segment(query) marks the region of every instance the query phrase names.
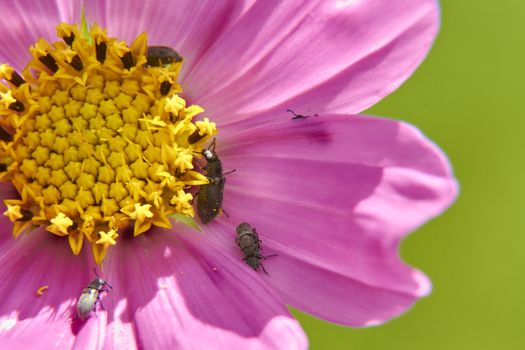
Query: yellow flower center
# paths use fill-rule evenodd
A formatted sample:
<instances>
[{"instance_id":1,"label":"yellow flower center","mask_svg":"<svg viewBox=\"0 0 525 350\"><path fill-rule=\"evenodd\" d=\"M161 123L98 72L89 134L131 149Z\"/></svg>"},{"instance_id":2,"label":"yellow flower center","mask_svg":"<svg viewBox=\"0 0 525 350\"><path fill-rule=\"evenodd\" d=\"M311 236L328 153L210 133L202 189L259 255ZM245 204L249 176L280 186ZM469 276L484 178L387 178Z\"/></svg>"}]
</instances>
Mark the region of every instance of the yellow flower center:
<instances>
[{"instance_id":1,"label":"yellow flower center","mask_svg":"<svg viewBox=\"0 0 525 350\"><path fill-rule=\"evenodd\" d=\"M146 231L153 225L167 228L171 227L168 216L175 214L193 217L192 196L188 188L208 183L206 177L194 169L194 155L199 154L205 142L217 132L215 125L206 118L193 123L193 118L204 110L197 105L187 106L186 101L178 95L182 90L176 79L182 63L180 56L170 62L159 58L156 65L154 57L148 57L146 33L141 34L131 45L107 36L105 31L95 24L86 36L81 36L77 26L60 24L57 35L64 40L50 44L41 38L30 50L32 58L20 76L11 66L0 64L0 79L6 82L0 85L0 181L13 183L20 197L4 200L8 210L4 213L14 224L13 233L15 237L35 226L44 225L49 232L61 236L67 236L73 253L79 254L85 237L91 245L96 262L101 264L109 247L116 244L121 231L132 225L135 236Z\"/></svg>"}]
</instances>

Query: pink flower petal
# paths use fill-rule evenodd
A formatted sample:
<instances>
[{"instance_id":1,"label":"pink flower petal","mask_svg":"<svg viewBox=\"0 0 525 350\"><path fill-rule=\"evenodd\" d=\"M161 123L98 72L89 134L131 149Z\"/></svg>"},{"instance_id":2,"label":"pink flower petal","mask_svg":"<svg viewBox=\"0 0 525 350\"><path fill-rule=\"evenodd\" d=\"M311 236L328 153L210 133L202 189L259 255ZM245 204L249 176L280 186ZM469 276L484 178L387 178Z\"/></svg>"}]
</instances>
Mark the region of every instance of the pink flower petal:
<instances>
[{"instance_id":1,"label":"pink flower petal","mask_svg":"<svg viewBox=\"0 0 525 350\"><path fill-rule=\"evenodd\" d=\"M19 70L23 69L29 60L29 48L41 37L47 40L56 41L56 27L60 22L77 23L80 19L80 2L74 2L66 0L45 0L41 1L21 0L8 0L2 2L2 18L0 25L0 63L7 63Z\"/></svg>"},{"instance_id":2,"label":"pink flower petal","mask_svg":"<svg viewBox=\"0 0 525 350\"><path fill-rule=\"evenodd\" d=\"M436 0L414 0L392 1L387 0L323 1L265 1L257 1L233 27L216 41L203 58L184 78L183 86L193 102L202 105L212 116L234 120L280 105L315 112L357 113L372 105L399 86L412 73L428 52L438 30L439 15Z\"/></svg>"},{"instance_id":3,"label":"pink flower petal","mask_svg":"<svg viewBox=\"0 0 525 350\"><path fill-rule=\"evenodd\" d=\"M122 341L114 325L133 324L138 347L146 349L170 349L204 348L225 349L240 348L247 349L272 348L303 349L307 347L307 341L297 321L292 318L284 305L258 277L245 272L244 263L229 255L197 232L184 233L185 229L155 230L136 238L123 240L107 259L107 278L114 286L113 293L105 303L107 309L116 310L110 322L105 345L111 348L122 348L114 342Z\"/></svg>"},{"instance_id":4,"label":"pink flower petal","mask_svg":"<svg viewBox=\"0 0 525 350\"><path fill-rule=\"evenodd\" d=\"M11 239L0 241L0 277L3 282L0 287L2 298L0 305L0 345L10 343L14 339L32 339L32 347L46 349L65 349L74 348L84 338L81 348L87 348L97 341L96 333L105 318L103 311L84 322L78 320L70 322L76 315L75 306L82 289L94 278L89 258L90 251L85 250L77 257L71 254L67 240L56 237L41 229L37 229L28 234L22 235L14 241L9 230L4 231ZM48 286L39 297L35 292L43 286Z\"/></svg>"},{"instance_id":5,"label":"pink flower petal","mask_svg":"<svg viewBox=\"0 0 525 350\"><path fill-rule=\"evenodd\" d=\"M3 282L0 289L4 300L0 306L0 344L10 344L16 339L32 338L34 347L50 349L123 348L164 348L176 345L179 349L192 348L198 345L229 349L240 344L244 348L276 348L303 349L307 347L307 340L298 323L289 314L284 305L265 284L252 275L245 274L243 263L219 250L212 242L180 232L149 232L147 236L131 239L123 238L121 243L107 258L103 276L114 288L102 298L105 308L109 313L100 309L86 320L70 321L75 315L75 305L82 290L94 277L91 269L90 252L84 249L79 257L72 256L66 241L39 229L16 240L2 241L0 263L3 267L0 272ZM34 293L45 284L49 286L40 297Z\"/></svg>"},{"instance_id":6,"label":"pink flower petal","mask_svg":"<svg viewBox=\"0 0 525 350\"><path fill-rule=\"evenodd\" d=\"M388 319L402 312L418 298L430 292L430 283L423 274L405 265L397 255L399 241L409 232L444 210L455 198L457 187L446 157L415 128L397 121L367 117L324 115L303 120L291 120L287 115L273 117L267 116L228 125L222 128L218 144L225 171L235 168L237 172L227 177L224 206L232 218L221 218L227 230L234 232L235 225L242 221L251 222L261 234L266 254L278 252L279 256L265 261L272 276L267 280L278 289L286 302L298 308L335 322L352 325L364 325L368 322Z\"/></svg>"},{"instance_id":7,"label":"pink flower petal","mask_svg":"<svg viewBox=\"0 0 525 350\"><path fill-rule=\"evenodd\" d=\"M163 45L173 47L184 57L185 61L184 69L188 69L189 65L195 63L222 32L229 28L231 22L235 21L250 1L226 0L219 1L211 0L180 0L176 2L170 1L148 1L138 0L112 1L98 0L85 2L87 19L91 22L95 21L104 27L108 27L108 34L130 42L143 32L148 32L148 45Z\"/></svg>"}]
</instances>

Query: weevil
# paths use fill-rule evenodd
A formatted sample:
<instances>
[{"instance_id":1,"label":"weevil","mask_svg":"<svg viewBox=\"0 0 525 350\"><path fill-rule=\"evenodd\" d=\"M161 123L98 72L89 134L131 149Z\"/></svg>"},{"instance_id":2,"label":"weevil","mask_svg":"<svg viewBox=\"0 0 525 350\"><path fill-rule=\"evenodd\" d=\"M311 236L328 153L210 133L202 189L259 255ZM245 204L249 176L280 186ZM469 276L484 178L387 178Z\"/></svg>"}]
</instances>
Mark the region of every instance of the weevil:
<instances>
[{"instance_id":1,"label":"weevil","mask_svg":"<svg viewBox=\"0 0 525 350\"><path fill-rule=\"evenodd\" d=\"M287 109L287 112L289 112L293 115L291 119L293 120L302 119L306 119L310 117L309 115L296 114L293 110L289 109ZM317 117L318 115L316 114L313 116Z\"/></svg>"},{"instance_id":2,"label":"weevil","mask_svg":"<svg viewBox=\"0 0 525 350\"><path fill-rule=\"evenodd\" d=\"M166 46L149 46L147 49L147 66L157 67L166 66L171 64L175 62L182 62L182 57L178 53L178 52L171 48Z\"/></svg>"},{"instance_id":3,"label":"weevil","mask_svg":"<svg viewBox=\"0 0 525 350\"><path fill-rule=\"evenodd\" d=\"M235 171L235 169L226 173L222 173L222 163L215 151L215 138L209 148L202 151L202 154L207 162L205 169L209 184L201 185L197 197L197 214L204 225L212 221L222 210L223 194L226 180L224 176Z\"/></svg>"},{"instance_id":4,"label":"weevil","mask_svg":"<svg viewBox=\"0 0 525 350\"><path fill-rule=\"evenodd\" d=\"M95 272L96 278L90 282L86 288L84 288L78 300L77 305L77 318L82 320L86 319L91 311L94 310L96 311L96 304L99 302L103 309L105 309L100 299L100 293L109 291L108 289L104 289L104 286L107 286L112 289L108 282L101 278L98 274L95 268L92 270Z\"/></svg>"},{"instance_id":5,"label":"weevil","mask_svg":"<svg viewBox=\"0 0 525 350\"><path fill-rule=\"evenodd\" d=\"M241 250L245 255L243 259L249 266L256 270L261 267L264 272L268 274L263 265L261 260L278 255L276 254L265 256L261 254L262 247L261 246L262 241L260 240L256 229L251 227L251 225L245 222L243 222L237 226L236 231L237 236L235 241Z\"/></svg>"}]
</instances>

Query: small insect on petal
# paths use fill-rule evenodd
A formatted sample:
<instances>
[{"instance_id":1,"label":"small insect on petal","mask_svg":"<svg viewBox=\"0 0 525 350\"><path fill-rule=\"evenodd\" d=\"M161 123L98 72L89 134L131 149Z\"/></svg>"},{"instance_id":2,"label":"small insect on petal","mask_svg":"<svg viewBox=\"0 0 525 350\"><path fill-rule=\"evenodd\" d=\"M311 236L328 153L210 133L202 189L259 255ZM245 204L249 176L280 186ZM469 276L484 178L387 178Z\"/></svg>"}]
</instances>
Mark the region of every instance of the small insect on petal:
<instances>
[{"instance_id":1,"label":"small insect on petal","mask_svg":"<svg viewBox=\"0 0 525 350\"><path fill-rule=\"evenodd\" d=\"M266 274L268 274L261 262L261 260L278 255L276 254L265 256L261 254L262 247L261 246L262 241L260 240L256 229L251 227L249 223L243 222L237 226L236 231L237 235L236 242L241 250L245 255L243 259L249 266L256 270L261 267Z\"/></svg>"},{"instance_id":2,"label":"small insect on petal","mask_svg":"<svg viewBox=\"0 0 525 350\"><path fill-rule=\"evenodd\" d=\"M101 302L99 293L110 290L104 289L104 286L107 286L112 289L112 288L104 279L100 278L95 269L93 269L97 277L89 283L87 287L83 289L77 303L77 315L76 319L80 319L82 320L86 319L92 310L96 310L97 303L99 303L103 309L104 308Z\"/></svg>"},{"instance_id":3,"label":"small insect on petal","mask_svg":"<svg viewBox=\"0 0 525 350\"><path fill-rule=\"evenodd\" d=\"M46 291L49 287L48 285L44 285L44 286L39 287L35 293L37 296L41 296L45 293L43 292Z\"/></svg>"},{"instance_id":4,"label":"small insect on petal","mask_svg":"<svg viewBox=\"0 0 525 350\"><path fill-rule=\"evenodd\" d=\"M293 110L289 109L287 109L287 112L289 112L293 115L291 119L293 120L302 119L306 119L312 116L308 115L296 114ZM316 114L313 116L317 117L318 115Z\"/></svg>"}]
</instances>

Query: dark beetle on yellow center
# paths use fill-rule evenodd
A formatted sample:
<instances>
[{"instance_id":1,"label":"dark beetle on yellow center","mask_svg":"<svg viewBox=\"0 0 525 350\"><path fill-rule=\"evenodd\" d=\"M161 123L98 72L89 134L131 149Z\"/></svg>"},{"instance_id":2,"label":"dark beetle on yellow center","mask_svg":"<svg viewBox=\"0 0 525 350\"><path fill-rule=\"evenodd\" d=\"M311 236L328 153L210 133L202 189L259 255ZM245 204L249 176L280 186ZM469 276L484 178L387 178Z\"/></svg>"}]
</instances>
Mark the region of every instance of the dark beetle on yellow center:
<instances>
[{"instance_id":1,"label":"dark beetle on yellow center","mask_svg":"<svg viewBox=\"0 0 525 350\"><path fill-rule=\"evenodd\" d=\"M226 180L224 175L234 172L236 169L223 174L222 169L222 163L215 151L215 139L207 150L202 151L202 154L207 162L205 168L209 183L205 185L201 185L199 191L197 201L197 213L202 223L206 224L210 222L221 212L223 200L223 193Z\"/></svg>"},{"instance_id":2,"label":"dark beetle on yellow center","mask_svg":"<svg viewBox=\"0 0 525 350\"><path fill-rule=\"evenodd\" d=\"M178 52L171 48L166 46L149 46L147 49L147 62L148 66L157 67L169 65L175 62L182 62L182 57L178 53Z\"/></svg>"}]
</instances>

